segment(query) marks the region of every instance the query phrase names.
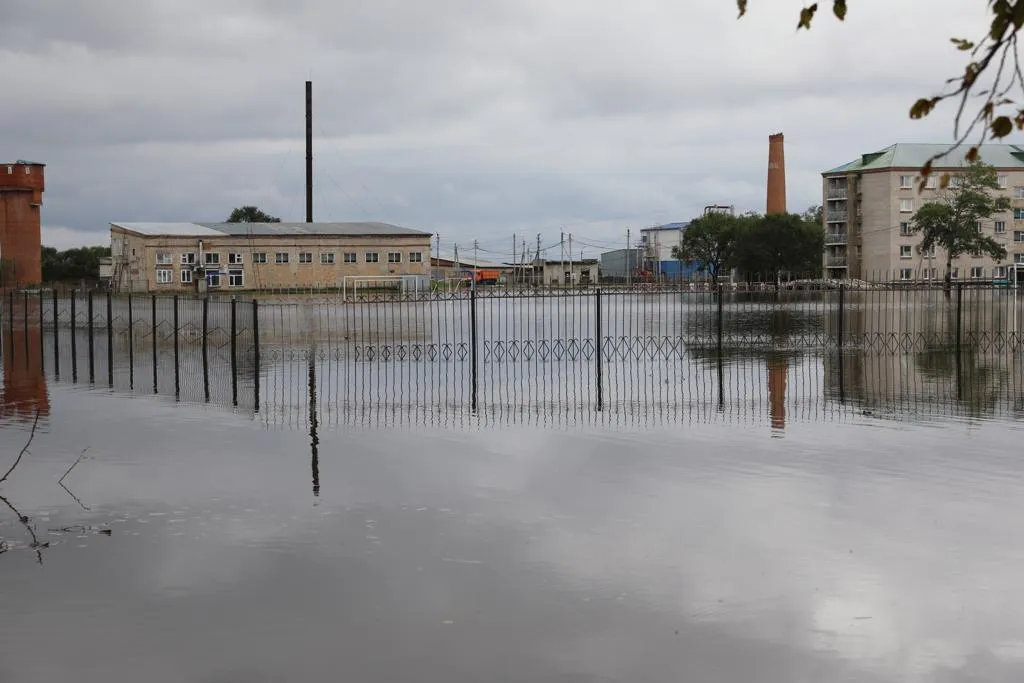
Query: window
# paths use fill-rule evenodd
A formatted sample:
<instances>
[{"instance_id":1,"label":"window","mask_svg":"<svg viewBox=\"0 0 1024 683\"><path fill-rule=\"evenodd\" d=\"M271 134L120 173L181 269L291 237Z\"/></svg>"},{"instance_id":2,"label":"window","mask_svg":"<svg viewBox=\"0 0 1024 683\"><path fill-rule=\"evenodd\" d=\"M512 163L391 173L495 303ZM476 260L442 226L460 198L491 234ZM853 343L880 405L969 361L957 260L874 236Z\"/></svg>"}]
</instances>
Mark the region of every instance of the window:
<instances>
[{"instance_id":1,"label":"window","mask_svg":"<svg viewBox=\"0 0 1024 683\"><path fill-rule=\"evenodd\" d=\"M170 284L172 281L172 270L165 268L161 268L156 270L156 280L157 284Z\"/></svg>"},{"instance_id":2,"label":"window","mask_svg":"<svg viewBox=\"0 0 1024 683\"><path fill-rule=\"evenodd\" d=\"M999 175L997 178L997 183L999 188L1003 189L1007 189L1007 180L1008 182L1007 176L1003 175Z\"/></svg>"},{"instance_id":3,"label":"window","mask_svg":"<svg viewBox=\"0 0 1024 683\"><path fill-rule=\"evenodd\" d=\"M320 260L321 264L328 265L333 265L335 262L335 254L331 252L322 252L320 255Z\"/></svg>"},{"instance_id":4,"label":"window","mask_svg":"<svg viewBox=\"0 0 1024 683\"><path fill-rule=\"evenodd\" d=\"M1014 208L1014 220L1024 220L1024 208Z\"/></svg>"},{"instance_id":5,"label":"window","mask_svg":"<svg viewBox=\"0 0 1024 683\"><path fill-rule=\"evenodd\" d=\"M913 181L914 177L911 175L900 175L900 189L913 189Z\"/></svg>"},{"instance_id":6,"label":"window","mask_svg":"<svg viewBox=\"0 0 1024 683\"><path fill-rule=\"evenodd\" d=\"M343 255L343 259L344 263L357 263L357 254L354 252L345 252Z\"/></svg>"},{"instance_id":7,"label":"window","mask_svg":"<svg viewBox=\"0 0 1024 683\"><path fill-rule=\"evenodd\" d=\"M180 263L183 265L195 265L197 261L197 254L193 252L189 253L183 253L180 258Z\"/></svg>"},{"instance_id":8,"label":"window","mask_svg":"<svg viewBox=\"0 0 1024 683\"><path fill-rule=\"evenodd\" d=\"M955 188L961 187L963 184L963 176L954 175L950 177L949 186Z\"/></svg>"},{"instance_id":9,"label":"window","mask_svg":"<svg viewBox=\"0 0 1024 683\"><path fill-rule=\"evenodd\" d=\"M922 268L920 272L921 272L921 279L925 280L934 279L935 275L935 268L927 269L929 268Z\"/></svg>"},{"instance_id":10,"label":"window","mask_svg":"<svg viewBox=\"0 0 1024 683\"><path fill-rule=\"evenodd\" d=\"M1024 242L1024 231L1014 231L1013 236L1014 242Z\"/></svg>"},{"instance_id":11,"label":"window","mask_svg":"<svg viewBox=\"0 0 1024 683\"><path fill-rule=\"evenodd\" d=\"M913 249L911 245L900 245L900 259L907 259L912 258L912 253Z\"/></svg>"},{"instance_id":12,"label":"window","mask_svg":"<svg viewBox=\"0 0 1024 683\"><path fill-rule=\"evenodd\" d=\"M388 252L388 263L401 263L401 253L397 252Z\"/></svg>"},{"instance_id":13,"label":"window","mask_svg":"<svg viewBox=\"0 0 1024 683\"><path fill-rule=\"evenodd\" d=\"M899 272L900 276L900 280L906 281L912 279L912 274L913 272L911 268L902 268Z\"/></svg>"},{"instance_id":14,"label":"window","mask_svg":"<svg viewBox=\"0 0 1024 683\"><path fill-rule=\"evenodd\" d=\"M289 254L285 252L277 252L275 255L275 264L289 264Z\"/></svg>"},{"instance_id":15,"label":"window","mask_svg":"<svg viewBox=\"0 0 1024 683\"><path fill-rule=\"evenodd\" d=\"M422 263L422 252L410 252L409 257L409 263Z\"/></svg>"},{"instance_id":16,"label":"window","mask_svg":"<svg viewBox=\"0 0 1024 683\"><path fill-rule=\"evenodd\" d=\"M913 199L906 198L908 199L900 199L900 212L906 213L910 213L914 211L914 203Z\"/></svg>"},{"instance_id":17,"label":"window","mask_svg":"<svg viewBox=\"0 0 1024 683\"><path fill-rule=\"evenodd\" d=\"M930 175L925 182L925 189L936 189L937 185L937 181L935 175Z\"/></svg>"},{"instance_id":18,"label":"window","mask_svg":"<svg viewBox=\"0 0 1024 683\"><path fill-rule=\"evenodd\" d=\"M907 236L912 234L911 228L911 224L908 222L900 222L900 235Z\"/></svg>"},{"instance_id":19,"label":"window","mask_svg":"<svg viewBox=\"0 0 1024 683\"><path fill-rule=\"evenodd\" d=\"M312 263L312 252L299 252L299 264L308 264Z\"/></svg>"},{"instance_id":20,"label":"window","mask_svg":"<svg viewBox=\"0 0 1024 683\"><path fill-rule=\"evenodd\" d=\"M193 281L193 273L191 269L182 269L180 272L180 280L182 284L191 284Z\"/></svg>"},{"instance_id":21,"label":"window","mask_svg":"<svg viewBox=\"0 0 1024 683\"><path fill-rule=\"evenodd\" d=\"M928 250L922 250L921 252L925 259L926 258L931 259L935 258L936 254L936 248L933 244Z\"/></svg>"},{"instance_id":22,"label":"window","mask_svg":"<svg viewBox=\"0 0 1024 683\"><path fill-rule=\"evenodd\" d=\"M1001 234L1006 232L1006 221L994 221L994 232L997 234Z\"/></svg>"},{"instance_id":23,"label":"window","mask_svg":"<svg viewBox=\"0 0 1024 683\"><path fill-rule=\"evenodd\" d=\"M365 252L365 263L377 263L379 259L378 258L378 253L374 252Z\"/></svg>"},{"instance_id":24,"label":"window","mask_svg":"<svg viewBox=\"0 0 1024 683\"><path fill-rule=\"evenodd\" d=\"M1014 255L1014 263L1017 264L1024 264L1024 254L1018 253Z\"/></svg>"},{"instance_id":25,"label":"window","mask_svg":"<svg viewBox=\"0 0 1024 683\"><path fill-rule=\"evenodd\" d=\"M13 166L7 166L7 171L8 175L14 174L13 173Z\"/></svg>"},{"instance_id":26,"label":"window","mask_svg":"<svg viewBox=\"0 0 1024 683\"><path fill-rule=\"evenodd\" d=\"M158 251L156 254L156 265L172 265L172 258L170 252Z\"/></svg>"},{"instance_id":27,"label":"window","mask_svg":"<svg viewBox=\"0 0 1024 683\"><path fill-rule=\"evenodd\" d=\"M959 275L959 268L957 267L953 267L950 272L950 276L952 280L958 279Z\"/></svg>"},{"instance_id":28,"label":"window","mask_svg":"<svg viewBox=\"0 0 1024 683\"><path fill-rule=\"evenodd\" d=\"M255 264L263 264L267 263L267 254L264 252L257 252L252 254L252 262Z\"/></svg>"},{"instance_id":29,"label":"window","mask_svg":"<svg viewBox=\"0 0 1024 683\"><path fill-rule=\"evenodd\" d=\"M978 233L982 233L983 232L983 228L982 223L979 219L977 222L976 220L976 229Z\"/></svg>"},{"instance_id":30,"label":"window","mask_svg":"<svg viewBox=\"0 0 1024 683\"><path fill-rule=\"evenodd\" d=\"M996 278L1006 278L1007 274L1007 266L996 266L993 271L993 276Z\"/></svg>"},{"instance_id":31,"label":"window","mask_svg":"<svg viewBox=\"0 0 1024 683\"><path fill-rule=\"evenodd\" d=\"M231 265L239 265L243 264L243 256L241 253L233 252L228 254L228 263Z\"/></svg>"},{"instance_id":32,"label":"window","mask_svg":"<svg viewBox=\"0 0 1024 683\"><path fill-rule=\"evenodd\" d=\"M976 279L982 278L984 275L984 268L981 266L972 266L970 273L971 278Z\"/></svg>"},{"instance_id":33,"label":"window","mask_svg":"<svg viewBox=\"0 0 1024 683\"><path fill-rule=\"evenodd\" d=\"M207 252L204 256L204 263L207 265L220 265L220 254L216 252Z\"/></svg>"},{"instance_id":34,"label":"window","mask_svg":"<svg viewBox=\"0 0 1024 683\"><path fill-rule=\"evenodd\" d=\"M207 283L210 288L216 288L221 286L221 274L218 272L212 272L207 274Z\"/></svg>"},{"instance_id":35,"label":"window","mask_svg":"<svg viewBox=\"0 0 1024 683\"><path fill-rule=\"evenodd\" d=\"M1024 199L1024 186L1014 186L1014 199Z\"/></svg>"},{"instance_id":36,"label":"window","mask_svg":"<svg viewBox=\"0 0 1024 683\"><path fill-rule=\"evenodd\" d=\"M232 269L228 271L229 287L240 287L244 286L244 275L242 269Z\"/></svg>"}]
</instances>

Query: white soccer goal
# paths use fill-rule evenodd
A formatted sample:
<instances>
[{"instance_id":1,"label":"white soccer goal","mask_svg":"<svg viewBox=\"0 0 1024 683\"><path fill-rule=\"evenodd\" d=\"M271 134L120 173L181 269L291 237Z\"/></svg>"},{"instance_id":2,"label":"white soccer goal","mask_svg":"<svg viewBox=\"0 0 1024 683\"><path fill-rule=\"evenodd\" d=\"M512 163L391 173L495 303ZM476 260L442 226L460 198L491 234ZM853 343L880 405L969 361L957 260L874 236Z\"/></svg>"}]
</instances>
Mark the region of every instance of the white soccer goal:
<instances>
[{"instance_id":1,"label":"white soccer goal","mask_svg":"<svg viewBox=\"0 0 1024 683\"><path fill-rule=\"evenodd\" d=\"M365 290L397 287L403 295L411 292L416 294L420 293L421 283L425 278L418 275L393 275L391 276L344 276L342 282L342 292L343 298L347 298L350 292L353 297L357 296L360 288Z\"/></svg>"}]
</instances>

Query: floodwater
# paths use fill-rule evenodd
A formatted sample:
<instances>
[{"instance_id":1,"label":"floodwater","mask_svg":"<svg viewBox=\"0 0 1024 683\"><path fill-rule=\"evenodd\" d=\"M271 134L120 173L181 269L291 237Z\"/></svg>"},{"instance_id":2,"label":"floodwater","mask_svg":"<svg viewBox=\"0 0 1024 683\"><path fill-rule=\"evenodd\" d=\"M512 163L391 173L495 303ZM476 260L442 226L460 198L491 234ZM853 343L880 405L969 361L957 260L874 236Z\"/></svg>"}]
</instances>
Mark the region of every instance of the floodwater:
<instances>
[{"instance_id":1,"label":"floodwater","mask_svg":"<svg viewBox=\"0 0 1024 683\"><path fill-rule=\"evenodd\" d=\"M106 376L57 379L6 363L0 407L0 476L18 462L0 490L0 679L3 683L358 681L624 683L675 681L1024 681L1024 556L1020 412L1022 384L1015 354L963 355L955 364L933 350L914 354L847 357L843 398L835 396L835 362L814 354L729 359L724 372L736 380L724 397L714 391L665 402L652 394L661 379L637 389L638 405L487 410L472 415L461 403L428 413L375 400L354 404L329 391L337 359L309 354L264 363L260 405L233 406L223 380L215 377L209 404L156 394L105 386ZM649 362L641 370L652 377L663 370Z\"/></svg>"}]
</instances>

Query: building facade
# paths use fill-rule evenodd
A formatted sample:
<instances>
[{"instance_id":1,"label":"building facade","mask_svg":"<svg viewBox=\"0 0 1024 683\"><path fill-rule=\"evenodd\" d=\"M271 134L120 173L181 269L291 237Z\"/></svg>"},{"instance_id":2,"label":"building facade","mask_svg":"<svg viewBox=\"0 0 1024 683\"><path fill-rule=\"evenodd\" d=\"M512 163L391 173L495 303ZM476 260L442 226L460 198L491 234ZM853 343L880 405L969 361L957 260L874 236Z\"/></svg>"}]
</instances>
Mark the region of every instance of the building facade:
<instances>
[{"instance_id":1,"label":"building facade","mask_svg":"<svg viewBox=\"0 0 1024 683\"><path fill-rule=\"evenodd\" d=\"M364 223L111 223L111 287L116 291L145 292L184 292L262 290L297 288L340 288L357 279L377 283L395 282L404 276L430 277L430 234L389 224L368 222Z\"/></svg>"},{"instance_id":2,"label":"building facade","mask_svg":"<svg viewBox=\"0 0 1024 683\"><path fill-rule=\"evenodd\" d=\"M921 235L911 233L913 215L924 203L941 200L948 191L940 188L939 177L948 172L954 187L967 164L963 157L967 149L956 149L933 164L933 171L923 191L919 191L919 170L932 156L948 149L947 145L898 143L823 173L822 196L822 217L826 235L823 268L825 278L840 279L852 278L873 281L922 281L943 280L947 255L940 248L928 254L920 251ZM963 255L953 261L953 278L961 280L1001 280L1024 267L1024 146L992 144L980 147L980 159L997 169L1000 192L1012 201L1011 210L981 222L979 229L999 242L1008 250L1007 259L997 262L986 256Z\"/></svg>"},{"instance_id":3,"label":"building facade","mask_svg":"<svg viewBox=\"0 0 1024 683\"><path fill-rule=\"evenodd\" d=\"M601 279L615 282L635 279L643 261L643 253L641 249L619 249L601 253L600 258L600 271Z\"/></svg>"},{"instance_id":4,"label":"building facade","mask_svg":"<svg viewBox=\"0 0 1024 683\"><path fill-rule=\"evenodd\" d=\"M20 161L0 164L0 286L21 286L42 284L41 252L41 214L42 196L45 188L43 163Z\"/></svg>"}]
</instances>

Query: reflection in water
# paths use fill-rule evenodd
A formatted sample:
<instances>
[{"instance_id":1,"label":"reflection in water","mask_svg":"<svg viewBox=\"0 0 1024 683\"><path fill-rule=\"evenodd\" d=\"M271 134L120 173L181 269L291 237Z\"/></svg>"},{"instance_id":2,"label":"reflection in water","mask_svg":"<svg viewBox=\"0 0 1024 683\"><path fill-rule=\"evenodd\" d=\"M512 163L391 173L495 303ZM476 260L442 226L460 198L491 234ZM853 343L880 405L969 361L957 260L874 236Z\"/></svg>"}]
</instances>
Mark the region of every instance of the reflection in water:
<instances>
[{"instance_id":1,"label":"reflection in water","mask_svg":"<svg viewBox=\"0 0 1024 683\"><path fill-rule=\"evenodd\" d=\"M771 427L776 430L784 430L786 423L786 393L788 369L788 362L785 356L771 358L767 361L768 377L768 387L770 410L770 419Z\"/></svg>"},{"instance_id":2,"label":"reflection in water","mask_svg":"<svg viewBox=\"0 0 1024 683\"><path fill-rule=\"evenodd\" d=\"M316 354L311 352L308 364L308 386L309 394L308 405L310 437L313 496L320 496L319 449L319 442L317 408L316 369Z\"/></svg>"},{"instance_id":3,"label":"reflection in water","mask_svg":"<svg viewBox=\"0 0 1024 683\"><path fill-rule=\"evenodd\" d=\"M50 410L46 379L44 371L43 333L39 326L26 325L15 318L14 330L8 325L3 325L4 340L2 352L3 362L3 381L0 396L0 417L18 417L25 420L33 418L37 413L46 416Z\"/></svg>"}]
</instances>

